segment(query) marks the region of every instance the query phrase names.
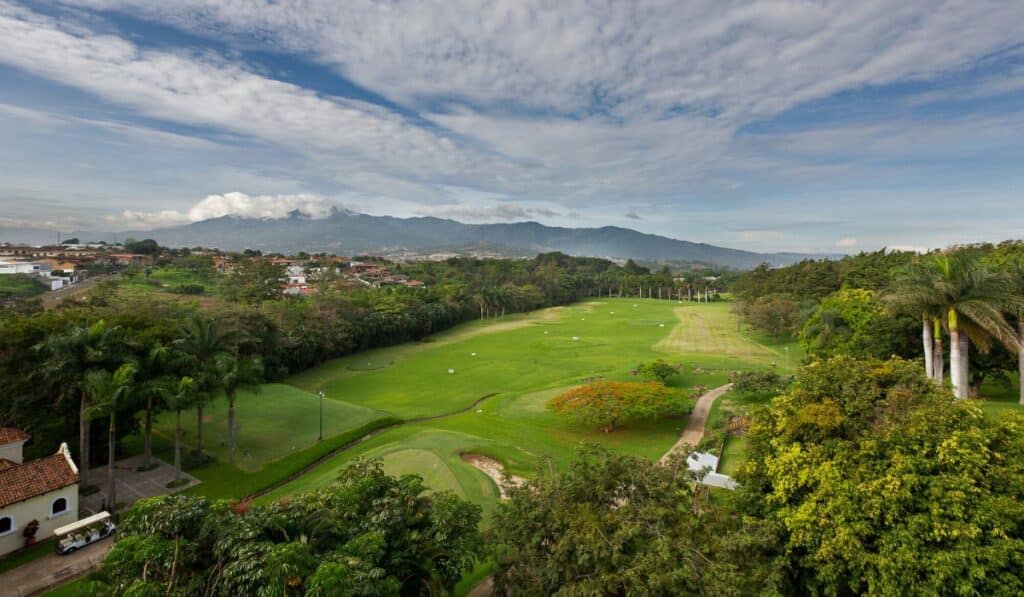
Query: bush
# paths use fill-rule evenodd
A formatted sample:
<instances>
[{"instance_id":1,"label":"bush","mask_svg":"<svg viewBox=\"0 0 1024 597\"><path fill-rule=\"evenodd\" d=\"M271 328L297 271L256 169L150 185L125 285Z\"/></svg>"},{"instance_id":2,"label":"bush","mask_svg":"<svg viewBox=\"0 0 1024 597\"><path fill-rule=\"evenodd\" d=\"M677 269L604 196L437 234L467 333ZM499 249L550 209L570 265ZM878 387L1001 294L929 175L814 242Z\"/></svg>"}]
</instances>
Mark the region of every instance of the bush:
<instances>
[{"instance_id":1,"label":"bush","mask_svg":"<svg viewBox=\"0 0 1024 597\"><path fill-rule=\"evenodd\" d=\"M197 284L182 284L173 288L172 292L179 294L190 295L201 295L205 293L205 289L204 286Z\"/></svg>"}]
</instances>

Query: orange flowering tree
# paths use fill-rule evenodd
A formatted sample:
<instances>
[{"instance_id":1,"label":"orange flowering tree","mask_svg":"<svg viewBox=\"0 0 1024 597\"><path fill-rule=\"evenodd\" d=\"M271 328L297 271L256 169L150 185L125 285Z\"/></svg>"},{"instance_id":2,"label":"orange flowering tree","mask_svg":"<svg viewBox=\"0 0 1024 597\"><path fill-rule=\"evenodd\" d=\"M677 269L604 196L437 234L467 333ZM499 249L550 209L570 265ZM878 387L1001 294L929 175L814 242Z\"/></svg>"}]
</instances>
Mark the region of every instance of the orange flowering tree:
<instances>
[{"instance_id":1,"label":"orange flowering tree","mask_svg":"<svg viewBox=\"0 0 1024 597\"><path fill-rule=\"evenodd\" d=\"M682 414L692 407L692 401L683 393L656 382L623 382L601 381L572 388L551 400L548 407L555 412L566 415L582 423L600 426L607 432L614 431L616 424L626 420L647 419Z\"/></svg>"}]
</instances>

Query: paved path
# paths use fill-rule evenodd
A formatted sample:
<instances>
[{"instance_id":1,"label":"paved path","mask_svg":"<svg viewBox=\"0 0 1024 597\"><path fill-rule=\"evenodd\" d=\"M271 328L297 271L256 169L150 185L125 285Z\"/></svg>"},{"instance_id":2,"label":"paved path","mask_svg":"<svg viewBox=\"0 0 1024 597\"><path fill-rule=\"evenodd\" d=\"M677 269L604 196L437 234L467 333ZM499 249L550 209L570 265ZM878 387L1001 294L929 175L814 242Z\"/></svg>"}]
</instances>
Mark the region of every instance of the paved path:
<instances>
[{"instance_id":1,"label":"paved path","mask_svg":"<svg viewBox=\"0 0 1024 597\"><path fill-rule=\"evenodd\" d=\"M733 385L730 383L711 390L699 397L695 406L689 417L687 425L678 441L662 457L658 462L662 464L668 461L672 455L684 450L686 445L696 447L703 437L709 412L714 401L730 389Z\"/></svg>"},{"instance_id":2,"label":"paved path","mask_svg":"<svg viewBox=\"0 0 1024 597\"><path fill-rule=\"evenodd\" d=\"M199 483L196 478L184 472L181 477L189 482L172 490L166 485L174 479L174 467L154 457L151 462L157 466L153 470L141 472L136 470L143 463L143 455L137 455L115 462L115 479L118 503L126 509L140 499L178 492ZM95 513L104 510L108 485L108 468L104 465L90 469L90 482L99 487L99 491L91 495L80 498L80 509L89 513Z\"/></svg>"},{"instance_id":3,"label":"paved path","mask_svg":"<svg viewBox=\"0 0 1024 597\"><path fill-rule=\"evenodd\" d=\"M0 594L7 596L20 596L34 595L59 585L64 584L89 571L99 564L113 545L113 539L108 537L66 556L62 556L52 553L14 569L0 574Z\"/></svg>"}]
</instances>

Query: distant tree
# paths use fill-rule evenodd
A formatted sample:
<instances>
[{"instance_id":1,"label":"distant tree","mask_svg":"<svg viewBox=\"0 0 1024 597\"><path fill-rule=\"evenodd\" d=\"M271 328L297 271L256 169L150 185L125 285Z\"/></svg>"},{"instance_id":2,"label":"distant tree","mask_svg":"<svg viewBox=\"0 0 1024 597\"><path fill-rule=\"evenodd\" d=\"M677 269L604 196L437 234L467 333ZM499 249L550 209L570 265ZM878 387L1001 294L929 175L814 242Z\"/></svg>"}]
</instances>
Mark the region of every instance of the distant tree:
<instances>
[{"instance_id":1,"label":"distant tree","mask_svg":"<svg viewBox=\"0 0 1024 597\"><path fill-rule=\"evenodd\" d=\"M80 240L76 237L72 237L64 240L59 244L64 245L75 245L80 244Z\"/></svg>"},{"instance_id":2,"label":"distant tree","mask_svg":"<svg viewBox=\"0 0 1024 597\"><path fill-rule=\"evenodd\" d=\"M738 476L740 502L746 514L766 519L784 541L781 561L800 594L838 595L953 594L1014 595L1024 592L1020 563L1024 557L1024 419L1013 413L991 422L971 402L956 402L949 391L930 381L912 361L860 360L843 356L803 367L793 388L756 413L748 433L748 459Z\"/></svg>"},{"instance_id":3,"label":"distant tree","mask_svg":"<svg viewBox=\"0 0 1024 597\"><path fill-rule=\"evenodd\" d=\"M915 330L919 328L920 320L907 315L890 313L874 291L865 289L845 288L826 296L800 330L800 342L807 354L817 357L826 358L841 354L862 357L887 358L894 355L910 357L920 354L914 343Z\"/></svg>"},{"instance_id":4,"label":"distant tree","mask_svg":"<svg viewBox=\"0 0 1024 597\"><path fill-rule=\"evenodd\" d=\"M280 298L282 285L285 274L283 267L263 258L253 258L240 261L234 272L225 279L223 292L226 297L232 300L238 300L258 306L264 302Z\"/></svg>"},{"instance_id":5,"label":"distant tree","mask_svg":"<svg viewBox=\"0 0 1024 597\"><path fill-rule=\"evenodd\" d=\"M669 364L662 359L657 359L655 361L641 365L639 369L640 374L646 377L655 379L663 384L667 384L668 380L678 374L680 370L680 366L674 366Z\"/></svg>"},{"instance_id":6,"label":"distant tree","mask_svg":"<svg viewBox=\"0 0 1024 597\"><path fill-rule=\"evenodd\" d=\"M794 333L799 322L800 308L797 302L788 295L780 294L771 294L747 302L742 312L748 323L770 334L777 343L784 336Z\"/></svg>"},{"instance_id":7,"label":"distant tree","mask_svg":"<svg viewBox=\"0 0 1024 597\"><path fill-rule=\"evenodd\" d=\"M217 369L217 359L233 353L239 336L235 331L227 329L221 318L210 318L196 312L190 315L185 321L179 333L179 337L175 342L175 346L190 360L193 373L192 377L198 381L200 387L198 395L207 398L221 387ZM197 415L197 451L201 454L204 449L203 420L204 413L203 402L200 398L196 401Z\"/></svg>"},{"instance_id":8,"label":"distant tree","mask_svg":"<svg viewBox=\"0 0 1024 597\"><path fill-rule=\"evenodd\" d=\"M139 241L129 239L124 246L125 250L131 253L143 255L155 256L160 253L160 247L156 241L152 239L146 239Z\"/></svg>"},{"instance_id":9,"label":"distant tree","mask_svg":"<svg viewBox=\"0 0 1024 597\"><path fill-rule=\"evenodd\" d=\"M773 592L769 557L775 540L757 521L745 520L695 494L693 478L681 460L662 467L646 459L616 455L600 449L584 449L563 475L540 469L536 477L521 487L511 489L510 500L499 504L490 532L496 552L495 595L749 595Z\"/></svg>"},{"instance_id":10,"label":"distant tree","mask_svg":"<svg viewBox=\"0 0 1024 597\"><path fill-rule=\"evenodd\" d=\"M570 389L551 400L548 407L557 413L563 414L584 424L600 426L609 432L614 431L617 424L628 420L645 419L684 414L692 405L692 401L681 392L657 382L621 382L601 381Z\"/></svg>"},{"instance_id":11,"label":"distant tree","mask_svg":"<svg viewBox=\"0 0 1024 597\"><path fill-rule=\"evenodd\" d=\"M111 594L324 595L441 595L450 593L464 573L469 571L483 550L479 532L480 508L447 491L429 491L418 476L408 475L398 479L386 475L378 462L358 462L345 468L336 484L265 505L233 505L190 496L173 495L141 500L125 515L118 531L119 537L95 577Z\"/></svg>"}]
</instances>

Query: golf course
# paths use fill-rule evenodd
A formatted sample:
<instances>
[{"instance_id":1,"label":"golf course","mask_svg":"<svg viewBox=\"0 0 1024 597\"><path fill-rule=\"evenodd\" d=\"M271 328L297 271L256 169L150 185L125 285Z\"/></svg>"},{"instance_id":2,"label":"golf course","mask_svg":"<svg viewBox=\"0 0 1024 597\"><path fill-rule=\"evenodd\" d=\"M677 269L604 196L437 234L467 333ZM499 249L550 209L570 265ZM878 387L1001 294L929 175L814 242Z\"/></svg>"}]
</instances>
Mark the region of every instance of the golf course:
<instances>
[{"instance_id":1,"label":"golf course","mask_svg":"<svg viewBox=\"0 0 1024 597\"><path fill-rule=\"evenodd\" d=\"M739 329L728 302L698 303L643 299L602 299L495 319L471 322L421 341L365 352L332 361L253 392L241 392L238 401L238 450L234 467L252 475L299 451L315 449L320 434L320 392L323 392L323 443L386 419L381 429L351 438L286 478L258 498L264 501L331 483L344 463L358 457L380 458L389 474L419 473L431 488L451 490L491 512L500 495L494 480L465 460L467 454L487 456L513 475L530 476L539 464L563 468L581 443L594 443L622 453L657 459L676 441L687 417L626 423L611 433L571 422L547 409L548 401L566 388L597 379L616 381L638 380L633 371L640 365L660 358L681 368L668 384L686 392L698 386L712 388L725 384L730 371L776 365L785 370L800 361L796 344L774 344ZM207 451L221 463L227 462L225 402L216 400L204 412ZM157 434L165 439L173 435L173 419L166 414L157 419ZM185 444L195 438L192 424L185 430ZM194 422L194 412L182 418Z\"/></svg>"}]
</instances>

